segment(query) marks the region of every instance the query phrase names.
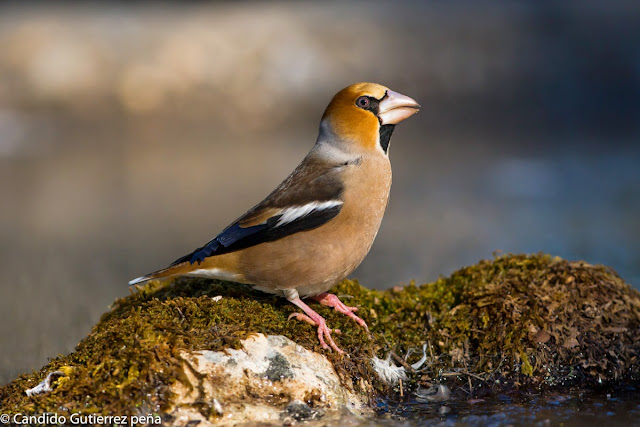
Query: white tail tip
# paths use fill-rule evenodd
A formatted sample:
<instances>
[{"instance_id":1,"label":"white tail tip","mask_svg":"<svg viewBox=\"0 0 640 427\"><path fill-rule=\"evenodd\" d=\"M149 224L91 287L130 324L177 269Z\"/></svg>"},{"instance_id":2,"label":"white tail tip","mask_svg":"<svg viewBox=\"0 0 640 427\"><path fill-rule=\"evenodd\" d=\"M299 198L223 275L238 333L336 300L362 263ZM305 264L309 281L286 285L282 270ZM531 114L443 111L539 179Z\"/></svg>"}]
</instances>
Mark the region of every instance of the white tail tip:
<instances>
[{"instance_id":1,"label":"white tail tip","mask_svg":"<svg viewBox=\"0 0 640 427\"><path fill-rule=\"evenodd\" d=\"M147 276L142 276L128 282L129 286L131 286L135 285L139 283L145 282L151 279Z\"/></svg>"}]
</instances>

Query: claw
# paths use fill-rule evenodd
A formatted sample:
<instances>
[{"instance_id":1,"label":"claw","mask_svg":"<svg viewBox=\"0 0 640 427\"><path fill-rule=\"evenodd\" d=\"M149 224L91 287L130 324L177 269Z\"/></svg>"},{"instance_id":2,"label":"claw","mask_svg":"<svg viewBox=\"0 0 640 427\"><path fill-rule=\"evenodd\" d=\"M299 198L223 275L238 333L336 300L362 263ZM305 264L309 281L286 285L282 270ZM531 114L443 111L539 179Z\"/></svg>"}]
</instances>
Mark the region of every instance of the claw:
<instances>
[{"instance_id":1,"label":"claw","mask_svg":"<svg viewBox=\"0 0 640 427\"><path fill-rule=\"evenodd\" d=\"M351 318L360 325L369 333L369 329L365 321L359 317L352 312L359 310L355 307L346 306L336 295L327 293L322 293L312 298L314 299L322 304L333 308L337 311L341 313L346 315Z\"/></svg>"},{"instance_id":2,"label":"claw","mask_svg":"<svg viewBox=\"0 0 640 427\"><path fill-rule=\"evenodd\" d=\"M292 320L290 319L294 318L298 320L306 322L313 326L317 326L317 323L313 321L310 317L304 314L300 313L293 313L289 315L287 320Z\"/></svg>"},{"instance_id":3,"label":"claw","mask_svg":"<svg viewBox=\"0 0 640 427\"><path fill-rule=\"evenodd\" d=\"M295 318L297 320L303 321L310 324L312 326L317 326L319 325L308 316L304 314L300 313L293 313L289 315L287 320L292 320L290 319ZM339 329L331 329L330 327L329 331L334 334L341 335L341 330Z\"/></svg>"}]
</instances>

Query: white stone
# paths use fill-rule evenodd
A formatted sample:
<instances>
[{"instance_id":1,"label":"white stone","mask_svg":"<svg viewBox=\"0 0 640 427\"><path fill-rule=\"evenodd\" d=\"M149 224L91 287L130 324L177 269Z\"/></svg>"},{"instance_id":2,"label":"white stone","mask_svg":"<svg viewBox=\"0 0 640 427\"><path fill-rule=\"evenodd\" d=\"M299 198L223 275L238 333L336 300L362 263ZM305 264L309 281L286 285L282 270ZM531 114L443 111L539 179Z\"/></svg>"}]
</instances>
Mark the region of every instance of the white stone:
<instances>
[{"instance_id":1,"label":"white stone","mask_svg":"<svg viewBox=\"0 0 640 427\"><path fill-rule=\"evenodd\" d=\"M349 391L343 386L331 362L323 355L307 350L285 337L256 334L243 341L243 348L239 350L182 352L181 355L185 361L185 372L190 384L177 383L172 387L175 395L172 415L176 417L173 424L181 427L191 420L201 420L200 425L233 425L247 423L282 423L288 416L287 404L302 402L309 405L315 418L320 418L324 421L350 413L358 417L369 411L364 398ZM214 415L207 417L197 411L195 403L203 401L214 408Z\"/></svg>"}]
</instances>

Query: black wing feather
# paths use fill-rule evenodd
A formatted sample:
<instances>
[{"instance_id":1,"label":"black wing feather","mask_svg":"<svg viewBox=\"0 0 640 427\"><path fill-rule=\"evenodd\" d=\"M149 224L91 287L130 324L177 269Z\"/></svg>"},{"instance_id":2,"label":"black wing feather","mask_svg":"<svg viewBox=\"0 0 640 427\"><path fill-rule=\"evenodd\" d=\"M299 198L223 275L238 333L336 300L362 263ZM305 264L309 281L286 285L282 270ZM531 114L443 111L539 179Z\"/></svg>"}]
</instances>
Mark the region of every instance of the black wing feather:
<instances>
[{"instance_id":1,"label":"black wing feather","mask_svg":"<svg viewBox=\"0 0 640 427\"><path fill-rule=\"evenodd\" d=\"M265 223L247 227L241 227L238 221L229 226L215 238L202 247L180 258L170 265L173 266L188 261L192 264L201 262L208 257L236 251L267 242L278 240L292 234L313 229L327 222L337 216L341 209L342 204L325 209L312 211L308 214L283 225L277 226L282 215L277 215L268 219Z\"/></svg>"}]
</instances>

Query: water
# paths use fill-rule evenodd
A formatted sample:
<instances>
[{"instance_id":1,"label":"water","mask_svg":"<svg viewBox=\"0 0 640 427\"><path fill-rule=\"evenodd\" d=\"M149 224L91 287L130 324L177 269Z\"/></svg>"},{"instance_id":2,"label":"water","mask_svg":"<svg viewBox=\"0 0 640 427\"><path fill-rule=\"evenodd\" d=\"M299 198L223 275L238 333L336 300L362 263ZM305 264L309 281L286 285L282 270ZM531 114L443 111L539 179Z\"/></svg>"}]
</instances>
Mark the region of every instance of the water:
<instances>
[{"instance_id":1,"label":"water","mask_svg":"<svg viewBox=\"0 0 640 427\"><path fill-rule=\"evenodd\" d=\"M507 395L499 395L476 399L454 399L441 403L426 403L418 401L415 395L411 396L405 401L392 404L379 404L378 409L379 419L383 425L428 426L493 426L526 425L542 426L553 425L576 426L601 426L606 423L607 427L620 426L640 425L640 391L630 386L611 392L599 392L575 390L565 393L550 393Z\"/></svg>"}]
</instances>

